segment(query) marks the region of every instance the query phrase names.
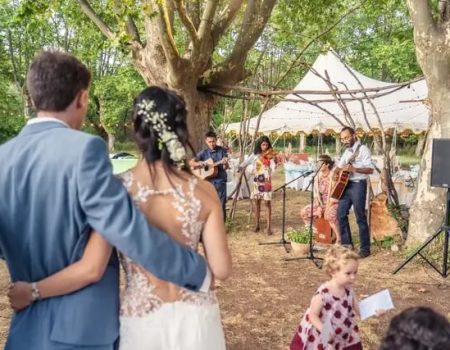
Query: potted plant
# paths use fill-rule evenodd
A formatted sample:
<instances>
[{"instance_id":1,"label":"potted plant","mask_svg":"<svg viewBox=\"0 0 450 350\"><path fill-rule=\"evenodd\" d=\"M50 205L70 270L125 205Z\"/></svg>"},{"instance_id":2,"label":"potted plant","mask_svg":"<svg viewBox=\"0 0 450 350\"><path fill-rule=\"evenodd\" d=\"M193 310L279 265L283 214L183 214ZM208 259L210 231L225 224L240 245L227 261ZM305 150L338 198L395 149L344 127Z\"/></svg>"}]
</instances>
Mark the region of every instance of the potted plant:
<instances>
[{"instance_id":1,"label":"potted plant","mask_svg":"<svg viewBox=\"0 0 450 350\"><path fill-rule=\"evenodd\" d=\"M291 243L292 250L301 254L307 254L309 251L309 238L310 234L309 230L309 226L305 226L300 229L296 229L290 228L287 234L288 237Z\"/></svg>"}]
</instances>

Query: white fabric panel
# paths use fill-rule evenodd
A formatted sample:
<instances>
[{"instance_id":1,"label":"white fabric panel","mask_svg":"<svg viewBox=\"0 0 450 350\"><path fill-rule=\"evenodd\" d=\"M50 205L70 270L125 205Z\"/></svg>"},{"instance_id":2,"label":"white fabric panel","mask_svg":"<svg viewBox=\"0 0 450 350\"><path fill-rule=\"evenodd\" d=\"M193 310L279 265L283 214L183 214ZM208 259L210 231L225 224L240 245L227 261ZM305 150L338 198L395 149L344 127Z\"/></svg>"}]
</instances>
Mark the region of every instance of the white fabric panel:
<instances>
[{"instance_id":1,"label":"white fabric panel","mask_svg":"<svg viewBox=\"0 0 450 350\"><path fill-rule=\"evenodd\" d=\"M372 100L379 114L384 129L395 128L399 131L410 129L414 132L420 132L428 129L429 111L420 100L427 97L428 91L425 80L421 80L384 96L376 98ZM325 112L310 104L281 101L262 115L259 132L268 133L275 131L280 133L285 132L295 133L300 131L308 134L314 131L338 131L342 128L341 124ZM338 90L351 90L360 89L359 84L349 72L345 65L332 50L325 55L319 55L312 68L293 90L329 91L327 84L319 77L313 73L314 69L323 77L327 71L330 80ZM347 101L346 104L351 116L355 121L356 127L369 132L362 110L360 101ZM389 86L394 84L375 80L365 76L349 67L358 78L366 89ZM343 112L337 103L333 102L320 102L319 106L327 110L346 124ZM333 99L332 95L328 94L321 95L305 94L298 96L290 94L284 99L289 100L305 99L311 101ZM379 128L376 115L369 103L365 100L363 105L372 128ZM226 132L234 131L239 132L241 123L234 123L226 126ZM253 117L250 122L250 132L254 133L257 117ZM352 98L349 94L341 94L342 98ZM356 97L364 97L363 93L356 93ZM378 94L384 93L392 90L381 90ZM368 96L372 96L378 92L369 92Z\"/></svg>"}]
</instances>

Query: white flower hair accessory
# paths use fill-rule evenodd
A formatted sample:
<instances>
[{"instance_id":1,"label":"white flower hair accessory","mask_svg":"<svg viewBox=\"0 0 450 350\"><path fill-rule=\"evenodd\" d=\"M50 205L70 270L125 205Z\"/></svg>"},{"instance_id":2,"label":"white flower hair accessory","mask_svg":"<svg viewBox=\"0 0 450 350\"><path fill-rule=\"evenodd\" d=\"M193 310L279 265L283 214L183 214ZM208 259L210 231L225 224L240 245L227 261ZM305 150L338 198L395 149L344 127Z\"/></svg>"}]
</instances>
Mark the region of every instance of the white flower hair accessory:
<instances>
[{"instance_id":1,"label":"white flower hair accessory","mask_svg":"<svg viewBox=\"0 0 450 350\"><path fill-rule=\"evenodd\" d=\"M155 104L153 100L144 99L136 106L139 108L136 115L141 115L145 123L152 126L156 130L159 135L159 143L158 147L161 151L164 145L165 145L170 157L180 169L184 164L184 160L186 159L186 150L179 140L178 136L176 134L167 124L167 114L158 112L154 110Z\"/></svg>"}]
</instances>

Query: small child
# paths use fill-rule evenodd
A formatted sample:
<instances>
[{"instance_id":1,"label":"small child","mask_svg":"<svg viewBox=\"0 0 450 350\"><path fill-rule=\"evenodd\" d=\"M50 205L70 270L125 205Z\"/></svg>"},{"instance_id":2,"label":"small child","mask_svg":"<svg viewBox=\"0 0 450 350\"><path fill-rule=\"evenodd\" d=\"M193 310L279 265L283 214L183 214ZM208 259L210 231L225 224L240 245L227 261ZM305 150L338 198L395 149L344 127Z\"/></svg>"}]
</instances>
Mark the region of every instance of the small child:
<instances>
[{"instance_id":1,"label":"small child","mask_svg":"<svg viewBox=\"0 0 450 350\"><path fill-rule=\"evenodd\" d=\"M358 304L352 289L352 285L356 277L358 268L358 254L342 246L332 246L325 255L323 267L331 279L320 286L311 301L310 306L305 313L290 345L290 350L363 350L355 315L359 312Z\"/></svg>"}]
</instances>

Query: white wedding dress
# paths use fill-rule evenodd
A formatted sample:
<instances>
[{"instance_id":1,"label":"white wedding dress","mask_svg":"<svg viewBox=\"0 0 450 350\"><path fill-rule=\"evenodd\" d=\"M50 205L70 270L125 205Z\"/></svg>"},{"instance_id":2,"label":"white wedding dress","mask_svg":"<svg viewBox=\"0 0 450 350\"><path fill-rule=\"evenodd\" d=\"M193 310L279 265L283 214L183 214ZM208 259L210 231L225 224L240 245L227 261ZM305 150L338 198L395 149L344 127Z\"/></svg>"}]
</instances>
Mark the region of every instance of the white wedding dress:
<instances>
[{"instance_id":1,"label":"white wedding dress","mask_svg":"<svg viewBox=\"0 0 450 350\"><path fill-rule=\"evenodd\" d=\"M126 278L126 286L121 298L120 323L120 341L119 350L221 350L226 349L218 302L214 292L203 293L190 291L158 279L146 271L139 265L121 255L121 260L125 270ZM190 177L187 191L183 189L181 185L161 191L157 191L142 185L136 180L131 172L127 172L122 175L123 182L137 205L145 212L144 206L151 196L161 196L170 201L173 207L173 212L160 213L162 215L173 216L172 220L178 220L184 243L196 251L202 234L203 223L199 218L202 202L195 197L196 178ZM166 265L171 261L164 261Z\"/></svg>"}]
</instances>

